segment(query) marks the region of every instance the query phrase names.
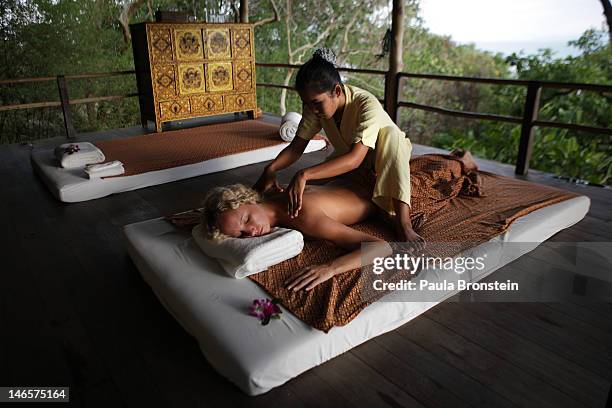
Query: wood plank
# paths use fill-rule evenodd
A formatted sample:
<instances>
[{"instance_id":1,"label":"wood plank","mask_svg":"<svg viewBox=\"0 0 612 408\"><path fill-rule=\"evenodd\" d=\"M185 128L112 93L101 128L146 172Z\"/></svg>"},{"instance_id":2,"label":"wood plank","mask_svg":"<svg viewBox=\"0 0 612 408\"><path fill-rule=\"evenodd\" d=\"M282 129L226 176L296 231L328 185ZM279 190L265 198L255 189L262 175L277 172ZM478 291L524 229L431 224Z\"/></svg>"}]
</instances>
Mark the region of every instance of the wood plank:
<instances>
[{"instance_id":1,"label":"wood plank","mask_svg":"<svg viewBox=\"0 0 612 408\"><path fill-rule=\"evenodd\" d=\"M537 377L530 374L463 337L455 333L425 316L422 316L397 329L398 333L438 356L447 363L454 366L519 406L524 407L571 407L582 406L570 400L567 396ZM527 390L539 390L536 392L524 392ZM443 304L436 307L444 307Z\"/></svg>"},{"instance_id":2,"label":"wood plank","mask_svg":"<svg viewBox=\"0 0 612 408\"><path fill-rule=\"evenodd\" d=\"M497 303L492 305L497 310L507 310L513 312L517 312L516 305L524 315L540 327L555 334L562 334L569 335L573 341L584 346L595 353L601 353L598 359L604 359L612 365L612 335L598 328L594 327L574 318L550 308L544 306L538 303Z\"/></svg>"},{"instance_id":3,"label":"wood plank","mask_svg":"<svg viewBox=\"0 0 612 408\"><path fill-rule=\"evenodd\" d=\"M608 381L612 380L612 366L609 362L610 357L601 354L602 345L594 345L592 341L586 341L576 332L572 330L571 326L565 326L563 322L550 320L546 317L540 318L527 308L523 307L524 303L503 304L499 303L489 303L486 310L477 308L469 309L473 312L485 318L489 318L493 312L495 317L494 323L500 327L517 334L528 340L545 348L593 372Z\"/></svg>"},{"instance_id":4,"label":"wood plank","mask_svg":"<svg viewBox=\"0 0 612 408\"><path fill-rule=\"evenodd\" d=\"M356 406L371 406L412 407L424 407L409 394L393 384L387 381L349 351L342 356L331 360L313 369L317 375L329 384L346 399Z\"/></svg>"},{"instance_id":5,"label":"wood plank","mask_svg":"<svg viewBox=\"0 0 612 408\"><path fill-rule=\"evenodd\" d=\"M113 257L104 249L120 244L120 240L108 240L102 228L105 224L103 214L95 209L95 204L89 203L82 205L62 205L59 210L61 215L61 228L54 232L54 238L64 250L62 262L74 265L76 267L56 268L52 272L62 276L72 303L86 329L96 351L111 368L111 372L123 399L129 404L144 403L156 404L165 401L162 395L158 394L160 387L152 380L150 367L135 353L136 346L131 343L131 338L119 329L123 309L113 314L116 298L112 290L106 290L105 263L111 261ZM24 184L32 189L30 198L25 201L31 205L33 211L38 210L46 202L56 204L35 182ZM26 180L34 176L25 172L21 176Z\"/></svg>"},{"instance_id":6,"label":"wood plank","mask_svg":"<svg viewBox=\"0 0 612 408\"><path fill-rule=\"evenodd\" d=\"M436 354L432 353L418 345L408 338L394 331L378 337L373 340L405 363L411 365L424 376L429 378L441 388L445 389L475 407L512 407L516 406L504 397L455 367L447 363Z\"/></svg>"},{"instance_id":7,"label":"wood plank","mask_svg":"<svg viewBox=\"0 0 612 408\"><path fill-rule=\"evenodd\" d=\"M325 407L333 408L338 407L357 407L358 405L353 404L319 376L312 370L309 370L288 382L285 386L280 387L280 389L288 387L305 406L314 408ZM276 405L272 397L271 405ZM276 389L269 393L275 394ZM293 404L287 404L290 406Z\"/></svg>"},{"instance_id":8,"label":"wood plank","mask_svg":"<svg viewBox=\"0 0 612 408\"><path fill-rule=\"evenodd\" d=\"M64 248L63 242L58 241L56 233L58 222L42 223L38 222L31 212L22 205L21 212L24 219L30 219L42 227L35 233L29 233L23 244L29 251L33 251L37 256L23 256L34 276L44 300L44 308L51 317L49 323L56 336L56 341L63 354L71 374L71 401L76 404L90 405L94 403L104 406L114 406L122 404L122 400L117 388L104 363L90 342L88 334L69 300L69 295L58 271L70 269L78 274L78 265L62 252Z\"/></svg>"},{"instance_id":9,"label":"wood plank","mask_svg":"<svg viewBox=\"0 0 612 408\"><path fill-rule=\"evenodd\" d=\"M605 238L603 241L608 241L612 240L612 222L604 221L587 214L582 220L573 226L572 225L572 229L583 232L596 235Z\"/></svg>"},{"instance_id":10,"label":"wood plank","mask_svg":"<svg viewBox=\"0 0 612 408\"><path fill-rule=\"evenodd\" d=\"M49 313L37 282L26 262L27 257L19 239L19 233L11 222L2 217L1 225L5 233L0 243L5 251L15 257L10 261L4 262L3 282L1 292L3 299L3 316L4 326L2 343L5 351L4 359L6 363L3 367L5 381L2 385L37 386L46 386L54 384L69 384L71 380L70 368L65 360L57 334L51 324L55 317Z\"/></svg>"},{"instance_id":11,"label":"wood plank","mask_svg":"<svg viewBox=\"0 0 612 408\"><path fill-rule=\"evenodd\" d=\"M518 294L508 294L506 301L519 302L531 301L544 302L569 302L586 308L608 319L612 312L611 304L601 301L609 296L602 288L606 288L610 285L605 282L605 276L610 266L608 260L591 258L586 251L588 247L584 245L574 246L566 240L562 240L563 244L542 244L532 251L522 256L494 272L490 277L485 278L485 281L496 280L501 281L510 280L519 284L523 288ZM576 278L581 276L580 267L576 265L578 250L583 260L589 257L588 273L584 278L589 280L590 293L583 293L573 286ZM481 301L503 301L501 293L484 294L476 292L472 292ZM593 244L591 250L597 245L597 252L606 251L606 243Z\"/></svg>"},{"instance_id":12,"label":"wood plank","mask_svg":"<svg viewBox=\"0 0 612 408\"><path fill-rule=\"evenodd\" d=\"M58 303L68 301L75 305L75 294L84 294L90 287L87 281L80 281L81 285L73 285L79 280L74 277L81 277L83 272L78 258L80 254L66 237L75 238L65 231L71 217L58 218L54 215L65 215L64 206L58 207L56 201L31 179L34 175L23 171L21 175L24 188L19 209L13 208L13 215L17 210L24 215L20 220L20 227L29 232L30 239L41 235L35 244L43 251L43 256L37 260L41 269L49 274L49 279L57 279L64 284L64 293L53 293L53 297L48 299L48 308L59 308ZM101 336L92 334L89 325L91 319L82 315L91 308L90 297L85 297L82 303L74 306L72 320L58 319L61 323L74 325L79 331L77 338L65 342L66 358L75 367L74 371L86 378L77 378L69 385L74 388L76 398L81 386L78 381L85 381L84 387L90 403L102 403L106 400L115 406L111 398L119 396L122 400L126 391L133 388L135 393L143 382L141 373L135 378L131 378L131 385L104 397L104 391L94 388L99 378L106 374L97 372L99 368L105 366L111 359L103 358L106 344L95 343ZM123 373L134 376L129 369L130 358L118 358L118 363L121 369L113 372L115 379L109 380L107 375L101 384L110 383L115 388L116 373ZM145 386L149 393L140 397L134 394L134 401L164 401L155 396L150 386ZM36 218L36 214L50 215L40 220ZM122 347L114 347L109 353L117 353ZM91 339L91 345L78 341L83 339ZM41 226L45 227L44 234L39 230L31 230ZM99 324L104 324L104 319L99 319ZM17 150L16 155L24 153ZM88 328L85 335L83 327ZM82 219L77 222L87 222ZM104 308L104 302L99 305ZM116 340L121 340L120 335Z\"/></svg>"},{"instance_id":13,"label":"wood plank","mask_svg":"<svg viewBox=\"0 0 612 408\"><path fill-rule=\"evenodd\" d=\"M425 406L433 408L438 407L464 407L471 406L466 402L428 377L423 375L419 370L413 367L394 355L384 348L377 342L369 341L352 350L352 353L383 377L411 395Z\"/></svg>"},{"instance_id":14,"label":"wood plank","mask_svg":"<svg viewBox=\"0 0 612 408\"><path fill-rule=\"evenodd\" d=\"M55 267L71 267L60 256L57 243L53 235L55 217L39 219L39 215L47 213L40 206L40 200L31 200L32 196L28 195L28 185L22 181L19 191L12 191L22 199L18 202L7 200L2 202L2 221L10 220L12 226L3 229L2 240L7 239L2 246L11 257L4 277L19 277L26 286L22 291L16 280L8 279L11 293L5 299L6 305L14 309L8 314L15 320L8 325L13 336L16 330L20 335L8 349L15 360L8 360L5 366L11 370L10 378L2 384L27 385L57 385L70 386L71 402L78 405L97 403L109 405L121 405L121 398L102 363L91 350L87 336L67 299L61 280L54 272ZM20 327L24 324L36 333L29 334ZM45 355L41 358L36 351L41 346ZM36 315L37 323L27 316L30 312ZM10 260L14 260L19 269L11 268ZM13 157L12 166L19 168L18 162ZM3 162L8 163L7 154L3 154ZM36 301L32 296L40 297L40 301ZM37 256L29 256L30 251ZM87 355L91 361L85 361Z\"/></svg>"},{"instance_id":15,"label":"wood plank","mask_svg":"<svg viewBox=\"0 0 612 408\"><path fill-rule=\"evenodd\" d=\"M470 312L474 307L486 311L488 304L456 303L449 302L440 307L433 308L425 314L429 318L495 354L543 380L561 392L567 395L567 398L585 405L594 407L601 406L606 399L610 383L580 366L538 345L531 343L520 336L497 326L492 323L496 318L495 313L491 313L488 320Z\"/></svg>"},{"instance_id":16,"label":"wood plank","mask_svg":"<svg viewBox=\"0 0 612 408\"><path fill-rule=\"evenodd\" d=\"M590 309L574 303L564 302L565 303L558 302L556 303L542 303L546 306L561 312L569 316L573 317L593 326L602 329L608 333L612 333L612 321L609 317L591 310Z\"/></svg>"}]
</instances>

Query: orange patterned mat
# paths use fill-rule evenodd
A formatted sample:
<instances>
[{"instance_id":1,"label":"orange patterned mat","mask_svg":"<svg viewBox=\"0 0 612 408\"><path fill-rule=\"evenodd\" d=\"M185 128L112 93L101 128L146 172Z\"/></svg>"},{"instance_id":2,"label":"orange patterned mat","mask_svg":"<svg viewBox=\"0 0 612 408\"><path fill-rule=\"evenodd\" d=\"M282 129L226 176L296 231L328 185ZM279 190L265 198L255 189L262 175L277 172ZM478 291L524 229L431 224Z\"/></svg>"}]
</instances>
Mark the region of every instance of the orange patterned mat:
<instances>
[{"instance_id":1,"label":"orange patterned mat","mask_svg":"<svg viewBox=\"0 0 612 408\"><path fill-rule=\"evenodd\" d=\"M260 120L245 120L232 122L208 125L194 128L141 135L127 138L95 142L96 146L101 149L106 157L106 161L120 160L124 165L125 173L118 177L138 174L196 163L211 159L263 148L285 143L279 136L279 126L267 123Z\"/></svg>"}]
</instances>

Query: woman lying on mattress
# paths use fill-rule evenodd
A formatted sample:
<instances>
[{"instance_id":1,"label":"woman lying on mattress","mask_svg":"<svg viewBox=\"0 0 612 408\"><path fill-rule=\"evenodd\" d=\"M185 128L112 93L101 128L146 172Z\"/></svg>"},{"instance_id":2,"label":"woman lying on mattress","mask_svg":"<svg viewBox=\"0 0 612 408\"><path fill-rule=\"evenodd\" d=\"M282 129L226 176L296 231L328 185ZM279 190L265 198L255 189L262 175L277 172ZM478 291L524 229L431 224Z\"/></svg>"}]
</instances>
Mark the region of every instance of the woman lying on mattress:
<instances>
[{"instance_id":1,"label":"woman lying on mattress","mask_svg":"<svg viewBox=\"0 0 612 408\"><path fill-rule=\"evenodd\" d=\"M387 215L371 201L372 191L376 182L374 174L362 168L323 185L310 185L305 187L299 215L295 217L287 211L290 201L285 193L277 191L263 198L256 190L240 184L212 188L204 198L202 224L205 238L216 240L231 237L252 237L266 234L274 227L279 226L301 231L308 238L327 240L349 251L327 264L310 266L286 282L288 289L299 290L304 288L308 290L338 274L360 267L362 261L360 248L362 242L386 242L379 238L352 228L348 226L360 222L373 215L383 216ZM479 195L476 166L469 151L455 150L449 155L429 155L419 156L410 161L413 177L413 215L416 219L459 194Z\"/></svg>"}]
</instances>

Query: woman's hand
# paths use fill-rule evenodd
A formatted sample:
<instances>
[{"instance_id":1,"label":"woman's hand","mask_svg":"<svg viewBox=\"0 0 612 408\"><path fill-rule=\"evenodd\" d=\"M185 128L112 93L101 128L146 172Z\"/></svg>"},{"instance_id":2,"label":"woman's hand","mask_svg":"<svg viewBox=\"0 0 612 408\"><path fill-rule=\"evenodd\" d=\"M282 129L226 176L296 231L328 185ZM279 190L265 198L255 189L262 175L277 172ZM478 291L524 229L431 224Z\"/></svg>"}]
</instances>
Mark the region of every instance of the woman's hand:
<instances>
[{"instance_id":1,"label":"woman's hand","mask_svg":"<svg viewBox=\"0 0 612 408\"><path fill-rule=\"evenodd\" d=\"M257 181L253 186L254 189L262 193L266 193L270 191L279 192L283 192L284 190L278 183L275 172L270 170L267 167Z\"/></svg>"},{"instance_id":2,"label":"woman's hand","mask_svg":"<svg viewBox=\"0 0 612 408\"><path fill-rule=\"evenodd\" d=\"M396 233L398 237L400 242L407 242L409 251L421 251L425 248L426 244L425 239L415 232L410 222L402 223L396 220Z\"/></svg>"},{"instance_id":3,"label":"woman's hand","mask_svg":"<svg viewBox=\"0 0 612 408\"><path fill-rule=\"evenodd\" d=\"M323 264L321 265L317 265L306 268L300 272L297 276L292 277L285 281L286 288L289 290L297 291L304 288L308 291L321 283L326 281L336 274L335 269L328 264Z\"/></svg>"},{"instance_id":4,"label":"woman's hand","mask_svg":"<svg viewBox=\"0 0 612 408\"><path fill-rule=\"evenodd\" d=\"M288 200L288 215L292 218L298 217L298 214L302 207L302 202L303 194L306 184L307 179L304 171L300 169L294 176L289 184L287 188Z\"/></svg>"}]
</instances>

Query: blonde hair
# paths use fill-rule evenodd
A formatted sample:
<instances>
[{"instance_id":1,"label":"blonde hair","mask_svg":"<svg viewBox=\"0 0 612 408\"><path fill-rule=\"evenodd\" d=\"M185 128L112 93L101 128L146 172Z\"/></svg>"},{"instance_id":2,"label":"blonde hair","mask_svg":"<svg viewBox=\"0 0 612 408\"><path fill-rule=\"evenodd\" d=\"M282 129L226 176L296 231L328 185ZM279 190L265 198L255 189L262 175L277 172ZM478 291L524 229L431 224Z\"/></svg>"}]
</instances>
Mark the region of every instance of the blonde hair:
<instances>
[{"instance_id":1,"label":"blonde hair","mask_svg":"<svg viewBox=\"0 0 612 408\"><path fill-rule=\"evenodd\" d=\"M208 191L203 200L203 211L201 221L204 238L219 241L230 237L221 232L217 224L219 216L224 210L235 209L244 204L254 204L262 201L261 195L253 189L243 184L238 183L230 185L214 187Z\"/></svg>"}]
</instances>

